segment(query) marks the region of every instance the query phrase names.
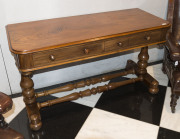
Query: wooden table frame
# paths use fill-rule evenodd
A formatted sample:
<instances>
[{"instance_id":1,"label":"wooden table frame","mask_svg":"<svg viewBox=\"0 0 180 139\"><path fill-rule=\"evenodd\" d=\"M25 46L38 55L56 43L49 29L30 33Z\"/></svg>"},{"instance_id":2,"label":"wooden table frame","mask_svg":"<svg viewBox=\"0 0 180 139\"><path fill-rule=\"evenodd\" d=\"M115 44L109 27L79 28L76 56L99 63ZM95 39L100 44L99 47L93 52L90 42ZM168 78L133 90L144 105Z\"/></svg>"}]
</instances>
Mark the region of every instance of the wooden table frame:
<instances>
[{"instance_id":1,"label":"wooden table frame","mask_svg":"<svg viewBox=\"0 0 180 139\"><path fill-rule=\"evenodd\" d=\"M166 33L170 26L169 22L154 16L139 9L130 9L126 10L102 13L87 15L53 19L10 25L7 26L7 32L10 50L15 58L17 67L21 73L21 80L20 84L29 119L31 130L39 130L42 125L41 118L39 110L43 107L50 106L62 102L75 100L81 97L89 96L93 94L99 93L113 89L120 86L141 81L147 85L150 93L155 94L158 92L158 81L148 74L146 69L147 67L147 62L149 58L147 45L152 45L166 42ZM89 79L72 84L67 85L39 93L35 93L33 88L34 84L31 78L34 71L40 70L70 63L92 59L134 49L136 49L141 47L141 51L138 57L139 61L136 63L130 60L127 61L125 71L100 77ZM40 103L36 101L36 98L45 96L59 92L67 91L97 83L107 81L120 76L128 75L129 74L136 74L137 78L130 79L125 81L112 83L83 91L73 93L69 95L59 98Z\"/></svg>"}]
</instances>

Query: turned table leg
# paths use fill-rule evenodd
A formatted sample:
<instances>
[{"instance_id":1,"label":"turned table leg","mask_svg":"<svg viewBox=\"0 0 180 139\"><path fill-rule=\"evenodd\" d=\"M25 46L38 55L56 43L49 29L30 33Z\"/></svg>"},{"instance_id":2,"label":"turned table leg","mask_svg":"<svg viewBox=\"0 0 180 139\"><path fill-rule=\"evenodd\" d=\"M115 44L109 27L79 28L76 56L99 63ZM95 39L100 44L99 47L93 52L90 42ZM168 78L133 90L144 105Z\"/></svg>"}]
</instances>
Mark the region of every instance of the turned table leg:
<instances>
[{"instance_id":1,"label":"turned table leg","mask_svg":"<svg viewBox=\"0 0 180 139\"><path fill-rule=\"evenodd\" d=\"M139 55L138 56L139 62L138 60L137 66L138 64L137 72L140 78L141 76L143 80L143 74L144 76L147 72L146 68L147 68L148 61L149 57L148 52L148 47L144 47L140 49L142 50L141 51Z\"/></svg>"},{"instance_id":2,"label":"turned table leg","mask_svg":"<svg viewBox=\"0 0 180 139\"><path fill-rule=\"evenodd\" d=\"M158 81L154 79L151 75L147 73L147 68L146 70L148 63L149 56L148 53L148 47L144 47L140 49L142 50L141 51L139 55L138 56L139 62L138 60L137 66L138 64L137 73L139 77L141 77L143 82L149 87L149 91L151 94L155 94L158 93L159 90L158 85L159 85Z\"/></svg>"},{"instance_id":3,"label":"turned table leg","mask_svg":"<svg viewBox=\"0 0 180 139\"><path fill-rule=\"evenodd\" d=\"M134 61L130 60L127 61L126 70L133 69L135 70L135 73L141 80L142 81L148 86L149 90L150 93L154 94L158 93L159 90L158 87L159 84L157 80L152 77L148 72L147 74L147 68L146 70L148 63L149 62L147 62L149 58L148 51L148 47L144 47L140 49L142 50L141 51L139 55L138 56L139 62L138 60L137 65Z\"/></svg>"},{"instance_id":4,"label":"turned table leg","mask_svg":"<svg viewBox=\"0 0 180 139\"><path fill-rule=\"evenodd\" d=\"M30 124L30 128L33 130L38 130L40 129L42 125L40 113L38 108L37 105L35 94L33 86L34 86L33 80L31 79L32 73L30 72L22 72L21 75L21 81L20 85L22 89L22 93L24 98L24 103L25 101L28 116Z\"/></svg>"}]
</instances>

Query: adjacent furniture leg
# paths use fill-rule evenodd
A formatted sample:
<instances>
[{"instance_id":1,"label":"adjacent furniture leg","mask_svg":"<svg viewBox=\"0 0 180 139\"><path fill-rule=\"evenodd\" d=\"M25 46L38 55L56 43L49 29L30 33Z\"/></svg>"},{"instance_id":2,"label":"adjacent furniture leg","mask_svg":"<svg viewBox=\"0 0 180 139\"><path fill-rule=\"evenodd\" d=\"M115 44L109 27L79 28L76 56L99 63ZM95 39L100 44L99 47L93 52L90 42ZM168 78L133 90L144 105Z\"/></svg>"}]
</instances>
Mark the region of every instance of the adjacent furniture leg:
<instances>
[{"instance_id":1,"label":"adjacent furniture leg","mask_svg":"<svg viewBox=\"0 0 180 139\"><path fill-rule=\"evenodd\" d=\"M170 104L172 113L175 113L175 108L177 104L177 101L180 95L180 61L178 61L178 64L176 60L177 65L175 65L175 61L171 60L170 55L170 54L167 48L165 46L164 53L164 57L162 70L164 70L163 72L167 75L170 81L171 85L171 90L172 94L171 96L171 100Z\"/></svg>"},{"instance_id":2,"label":"adjacent furniture leg","mask_svg":"<svg viewBox=\"0 0 180 139\"><path fill-rule=\"evenodd\" d=\"M0 114L0 139L24 139L24 138L21 134L9 127L7 123L4 121L4 116L3 118L2 114Z\"/></svg>"},{"instance_id":3,"label":"adjacent furniture leg","mask_svg":"<svg viewBox=\"0 0 180 139\"><path fill-rule=\"evenodd\" d=\"M175 108L177 104L177 100L179 99L180 93L180 76L179 67L176 67L172 68L170 73L171 73L170 79L171 83L171 90L172 94L171 96L171 100L170 104L172 113L175 113Z\"/></svg>"},{"instance_id":4,"label":"adjacent furniture leg","mask_svg":"<svg viewBox=\"0 0 180 139\"><path fill-rule=\"evenodd\" d=\"M35 94L33 86L34 86L33 80L31 79L32 73L30 72L22 72L21 75L21 82L20 84L22 89L22 93L24 98L24 103L25 101L27 111L30 124L30 128L33 130L38 130L40 129L42 125L40 113L38 108L37 105Z\"/></svg>"},{"instance_id":5,"label":"adjacent furniture leg","mask_svg":"<svg viewBox=\"0 0 180 139\"><path fill-rule=\"evenodd\" d=\"M165 66L165 63L163 59L162 68L162 70L164 74L168 74L166 72Z\"/></svg>"},{"instance_id":6,"label":"adjacent furniture leg","mask_svg":"<svg viewBox=\"0 0 180 139\"><path fill-rule=\"evenodd\" d=\"M4 120L4 116L3 118L2 114L0 114L0 128L4 128L3 129L7 127L8 127L8 125Z\"/></svg>"},{"instance_id":7,"label":"adjacent furniture leg","mask_svg":"<svg viewBox=\"0 0 180 139\"><path fill-rule=\"evenodd\" d=\"M12 108L13 103L11 98L7 95L1 92L0 93L0 139L24 139L24 138L21 134L10 128L8 124L6 123L2 114L6 113L8 111Z\"/></svg>"},{"instance_id":8,"label":"adjacent furniture leg","mask_svg":"<svg viewBox=\"0 0 180 139\"><path fill-rule=\"evenodd\" d=\"M175 94L172 94L171 96L171 100L170 105L172 113L175 113L175 108L177 104L177 100L179 99L179 96Z\"/></svg>"}]
</instances>

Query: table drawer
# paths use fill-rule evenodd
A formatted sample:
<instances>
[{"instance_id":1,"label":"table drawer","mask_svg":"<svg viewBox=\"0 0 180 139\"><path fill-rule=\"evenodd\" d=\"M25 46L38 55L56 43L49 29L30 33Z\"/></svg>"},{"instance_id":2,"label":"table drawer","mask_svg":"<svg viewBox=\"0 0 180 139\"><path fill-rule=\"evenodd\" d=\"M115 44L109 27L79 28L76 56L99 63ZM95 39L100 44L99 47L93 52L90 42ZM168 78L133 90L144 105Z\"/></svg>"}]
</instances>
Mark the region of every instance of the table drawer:
<instances>
[{"instance_id":1,"label":"table drawer","mask_svg":"<svg viewBox=\"0 0 180 139\"><path fill-rule=\"evenodd\" d=\"M156 43L161 41L161 39L162 31L160 30L152 30L154 31L141 32L134 34L130 35L129 38L129 47L138 45L142 45Z\"/></svg>"},{"instance_id":2,"label":"table drawer","mask_svg":"<svg viewBox=\"0 0 180 139\"><path fill-rule=\"evenodd\" d=\"M104 49L103 50L103 46L102 42L97 42L99 43L92 43L81 45L69 46L61 48L46 51L38 52L33 54L34 67L38 67L45 66L53 64L62 63L68 61L69 61L86 57L90 57L94 55L101 54Z\"/></svg>"},{"instance_id":3,"label":"table drawer","mask_svg":"<svg viewBox=\"0 0 180 139\"><path fill-rule=\"evenodd\" d=\"M152 30L154 31L141 32L133 34L123 36L114 38L109 40L105 41L105 51L122 50L131 48L135 46L146 45L159 42L162 41L164 41L162 37L162 31L160 30Z\"/></svg>"},{"instance_id":4,"label":"table drawer","mask_svg":"<svg viewBox=\"0 0 180 139\"><path fill-rule=\"evenodd\" d=\"M128 39L129 41L128 34L127 36L123 36L115 38L105 41L104 45L105 43L105 51L109 51L113 50L122 49L126 47L127 49L128 43Z\"/></svg>"}]
</instances>

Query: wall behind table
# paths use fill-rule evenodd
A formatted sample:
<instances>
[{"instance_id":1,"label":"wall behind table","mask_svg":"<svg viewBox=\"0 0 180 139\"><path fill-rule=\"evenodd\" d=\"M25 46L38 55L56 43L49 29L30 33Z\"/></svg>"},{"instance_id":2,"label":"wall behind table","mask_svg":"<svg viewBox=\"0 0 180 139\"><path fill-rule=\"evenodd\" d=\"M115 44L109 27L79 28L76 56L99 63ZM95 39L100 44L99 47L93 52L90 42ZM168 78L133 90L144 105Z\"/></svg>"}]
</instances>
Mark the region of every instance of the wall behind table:
<instances>
[{"instance_id":1,"label":"wall behind table","mask_svg":"<svg viewBox=\"0 0 180 139\"><path fill-rule=\"evenodd\" d=\"M133 8L140 8L144 10L162 18L166 17L167 4L167 0L105 0L12 0L0 0L0 13L3 14L0 18L0 42L5 60L5 64L6 66L11 88L13 93L17 93L22 92L19 85L20 79L20 74L16 68L14 59L10 53L8 48L8 44L6 35L5 26L8 24L38 20L69 16L86 14L117 10ZM33 79L35 83L35 88L39 88L59 83L82 78L123 68L125 64L127 59L132 58L137 61L137 57L138 52L129 54L95 62L66 68L59 70L44 73L33 76ZM163 50L161 49L154 48L150 50L150 62L154 61L161 60L163 56Z\"/></svg>"},{"instance_id":2,"label":"wall behind table","mask_svg":"<svg viewBox=\"0 0 180 139\"><path fill-rule=\"evenodd\" d=\"M3 40L3 38L5 35L4 36L2 32L4 28L5 20L4 21L5 17L5 12L3 8L4 8L2 4L1 6L1 0L0 2L0 41L1 39L0 44L0 91L5 93L9 95L11 94L10 86L8 81L8 77L5 65L3 56L1 43Z\"/></svg>"}]
</instances>

